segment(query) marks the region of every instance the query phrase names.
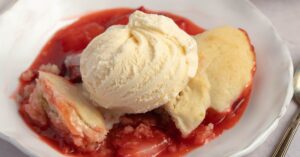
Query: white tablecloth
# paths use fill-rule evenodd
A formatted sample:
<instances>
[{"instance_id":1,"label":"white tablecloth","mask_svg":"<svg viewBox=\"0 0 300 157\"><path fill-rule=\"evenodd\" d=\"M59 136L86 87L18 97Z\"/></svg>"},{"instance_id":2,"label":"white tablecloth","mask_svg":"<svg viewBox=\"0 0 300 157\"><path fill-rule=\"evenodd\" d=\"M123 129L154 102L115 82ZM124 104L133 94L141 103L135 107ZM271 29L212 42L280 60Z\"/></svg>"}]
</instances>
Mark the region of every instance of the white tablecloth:
<instances>
[{"instance_id":1,"label":"white tablecloth","mask_svg":"<svg viewBox=\"0 0 300 157\"><path fill-rule=\"evenodd\" d=\"M295 65L300 64L300 4L300 0L251 0L259 9L268 16L279 32L282 37L286 42L291 51L292 57ZM265 142L253 152L246 157L266 157L270 156L274 148L288 124L296 110L297 106L292 102L291 103L286 114L280 122L278 127L275 132L272 133L266 142ZM10 144L0 139L0 156L3 157L27 157L27 156ZM300 157L300 130L296 135L287 154L287 157ZM6 0L0 0L0 9L1 11L1 6Z\"/></svg>"}]
</instances>

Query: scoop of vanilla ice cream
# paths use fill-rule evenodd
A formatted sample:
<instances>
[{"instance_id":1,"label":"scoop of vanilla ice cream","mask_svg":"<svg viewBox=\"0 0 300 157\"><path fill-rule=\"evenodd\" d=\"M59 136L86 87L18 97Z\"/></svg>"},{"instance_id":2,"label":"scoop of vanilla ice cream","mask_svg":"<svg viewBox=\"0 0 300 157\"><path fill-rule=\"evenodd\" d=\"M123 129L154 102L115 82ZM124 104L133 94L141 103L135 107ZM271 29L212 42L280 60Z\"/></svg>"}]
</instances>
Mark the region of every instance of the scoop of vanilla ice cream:
<instances>
[{"instance_id":1,"label":"scoop of vanilla ice cream","mask_svg":"<svg viewBox=\"0 0 300 157\"><path fill-rule=\"evenodd\" d=\"M160 15L152 14L148 14L138 11L136 11L130 15L128 25L116 25L109 28L102 34L93 39L82 54L80 61L80 70L82 75L83 85L89 93L91 99L95 101L98 105L107 109L113 109L128 113L144 113L160 106L166 103L177 96L184 88L190 79L195 76L198 66L197 45L195 40L181 29L170 18Z\"/></svg>"}]
</instances>

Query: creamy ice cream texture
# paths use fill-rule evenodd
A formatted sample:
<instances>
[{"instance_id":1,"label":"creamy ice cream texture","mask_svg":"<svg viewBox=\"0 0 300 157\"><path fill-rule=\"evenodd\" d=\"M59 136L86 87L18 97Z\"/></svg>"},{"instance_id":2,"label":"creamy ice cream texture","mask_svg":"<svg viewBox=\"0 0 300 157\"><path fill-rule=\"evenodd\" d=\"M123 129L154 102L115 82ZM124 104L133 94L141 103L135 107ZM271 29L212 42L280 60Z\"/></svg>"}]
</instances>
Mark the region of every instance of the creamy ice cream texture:
<instances>
[{"instance_id":1,"label":"creamy ice cream texture","mask_svg":"<svg viewBox=\"0 0 300 157\"><path fill-rule=\"evenodd\" d=\"M128 113L144 113L165 104L176 97L186 86L191 78L195 76L198 66L197 45L195 40L181 29L169 18L161 15L151 14L147 14L137 11L130 15L128 25L120 25L112 26L102 34L96 37L87 47L82 54L80 61L80 69L82 76L84 86L90 95L90 98L103 108L117 110Z\"/></svg>"}]
</instances>

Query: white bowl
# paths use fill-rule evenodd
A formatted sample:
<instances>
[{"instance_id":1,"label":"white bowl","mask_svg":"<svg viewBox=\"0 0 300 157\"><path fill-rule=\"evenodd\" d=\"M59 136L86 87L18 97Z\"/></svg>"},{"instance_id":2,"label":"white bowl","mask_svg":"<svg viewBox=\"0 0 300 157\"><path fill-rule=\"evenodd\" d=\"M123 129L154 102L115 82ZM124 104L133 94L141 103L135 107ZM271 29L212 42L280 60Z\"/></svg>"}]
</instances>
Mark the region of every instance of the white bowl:
<instances>
[{"instance_id":1,"label":"white bowl","mask_svg":"<svg viewBox=\"0 0 300 157\"><path fill-rule=\"evenodd\" d=\"M14 144L25 152L33 156L43 156L52 157L63 156L39 139L37 135L28 128L19 116L17 104L10 97L17 87L19 74L23 71L30 65L45 43L57 29L75 20L79 16L85 13L103 9L119 7L131 7L135 8L144 5L147 9L167 11L189 18L194 22L205 28L211 28L222 25L230 25L242 28L248 32L252 42L255 47L257 58L257 70L254 82L254 88L250 103L243 117L237 125L206 145L189 153L187 156L194 157L201 155L203 157L238 156L242 156L253 150L267 138L276 127L279 120L284 114L292 96L292 76L293 70L291 58L288 50L274 29L269 20L248 1L228 0L216 0L212 1L200 0L193 0L189 1L183 0L138 0L112 0L108 1L102 0L50 0L46 1L36 0L29 0L25 1L19 0L14 6L0 17L0 69L0 102L1 106L0 115L0 131L3 138Z\"/></svg>"}]
</instances>

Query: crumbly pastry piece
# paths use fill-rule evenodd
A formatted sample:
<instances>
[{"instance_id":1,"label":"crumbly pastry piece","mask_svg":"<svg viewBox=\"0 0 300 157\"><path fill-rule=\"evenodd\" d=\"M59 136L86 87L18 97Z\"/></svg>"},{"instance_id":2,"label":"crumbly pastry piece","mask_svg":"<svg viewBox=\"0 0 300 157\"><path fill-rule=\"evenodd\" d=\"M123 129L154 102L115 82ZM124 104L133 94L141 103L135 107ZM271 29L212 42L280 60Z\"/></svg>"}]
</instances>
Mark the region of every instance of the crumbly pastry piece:
<instances>
[{"instance_id":1,"label":"crumbly pastry piece","mask_svg":"<svg viewBox=\"0 0 300 157\"><path fill-rule=\"evenodd\" d=\"M66 80L62 77L49 73L40 71L39 76L36 87L31 96L28 104L25 109L29 116L40 125L45 125L48 118L50 122L58 132L66 141L70 142L80 149L84 151L91 151L96 150L101 142L105 139L107 132L105 125L104 120L101 114L98 109L91 105L90 101L83 96L80 89Z\"/></svg>"},{"instance_id":2,"label":"crumbly pastry piece","mask_svg":"<svg viewBox=\"0 0 300 157\"><path fill-rule=\"evenodd\" d=\"M205 117L206 111L210 104L210 94L209 96L210 85L205 70L205 66L203 66L204 61L205 62L202 54L199 54L199 64L198 71L195 77L190 81L185 89L174 99L165 105L164 104L164 109L169 113L175 123L176 127L181 131L183 138L189 134L202 122Z\"/></svg>"},{"instance_id":3,"label":"crumbly pastry piece","mask_svg":"<svg viewBox=\"0 0 300 157\"><path fill-rule=\"evenodd\" d=\"M255 58L252 46L247 36L246 32L242 31L239 29L228 26L224 26L222 27L216 28L195 36L198 46L199 53L203 54L205 59L206 72L211 86L210 94L211 98L211 107L216 110L220 112L226 112L231 110L231 106L234 102L240 95L245 88L251 83L252 79L252 71L255 66Z\"/></svg>"},{"instance_id":4,"label":"crumbly pastry piece","mask_svg":"<svg viewBox=\"0 0 300 157\"><path fill-rule=\"evenodd\" d=\"M196 36L195 36L198 46L199 64L196 76L190 81L188 85L177 98L173 100L164 106L165 110L169 113L178 129L179 129L184 137L193 131L204 119L207 108L211 107L219 112L226 112L230 110L231 106L247 86L251 83L252 77L252 71L255 66L255 57L250 43L246 34L240 30L232 27L227 26L209 30Z\"/></svg>"}]
</instances>

